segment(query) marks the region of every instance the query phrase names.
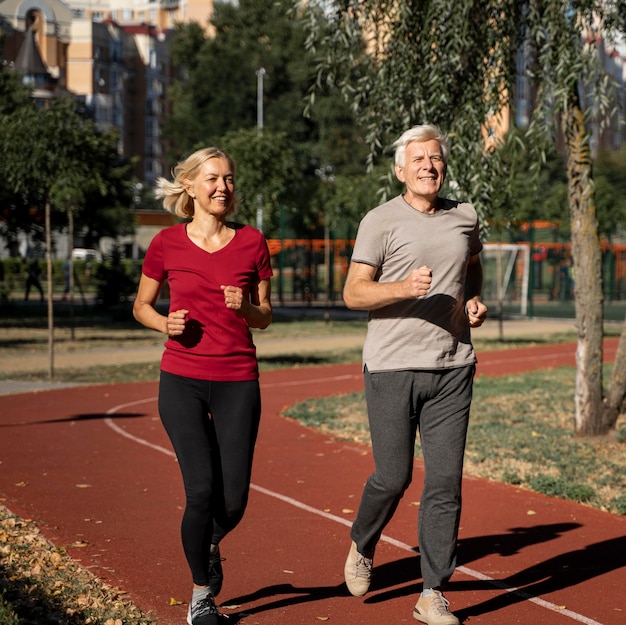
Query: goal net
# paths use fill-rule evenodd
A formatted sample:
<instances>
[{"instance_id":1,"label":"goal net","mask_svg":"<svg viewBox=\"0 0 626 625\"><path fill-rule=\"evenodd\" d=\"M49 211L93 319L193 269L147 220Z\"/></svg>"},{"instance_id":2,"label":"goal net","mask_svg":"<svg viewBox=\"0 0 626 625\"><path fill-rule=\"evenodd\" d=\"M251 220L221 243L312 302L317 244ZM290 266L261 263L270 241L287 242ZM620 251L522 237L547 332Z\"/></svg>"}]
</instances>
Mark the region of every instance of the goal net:
<instances>
[{"instance_id":1,"label":"goal net","mask_svg":"<svg viewBox=\"0 0 626 625\"><path fill-rule=\"evenodd\" d=\"M497 302L501 311L505 305L523 315L527 315L528 294L530 270L530 247L528 243L511 244L499 243L485 243L481 257L483 268L484 279L483 288L483 299L488 302Z\"/></svg>"}]
</instances>

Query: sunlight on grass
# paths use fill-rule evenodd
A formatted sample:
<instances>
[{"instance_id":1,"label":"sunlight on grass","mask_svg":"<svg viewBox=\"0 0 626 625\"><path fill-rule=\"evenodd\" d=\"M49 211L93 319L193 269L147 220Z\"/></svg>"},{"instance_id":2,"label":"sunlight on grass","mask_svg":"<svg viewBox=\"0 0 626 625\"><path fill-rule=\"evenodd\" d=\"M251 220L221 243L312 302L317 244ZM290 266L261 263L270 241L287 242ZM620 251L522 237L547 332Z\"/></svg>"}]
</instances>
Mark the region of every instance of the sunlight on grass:
<instances>
[{"instance_id":1,"label":"sunlight on grass","mask_svg":"<svg viewBox=\"0 0 626 625\"><path fill-rule=\"evenodd\" d=\"M569 499L615 513L626 514L626 498L623 493L626 482L626 442L617 435L598 438L581 438L574 435L573 421L574 407L574 368L560 369L493 378L479 377L475 383L474 399L468 435L465 469L468 474L516 485L549 495ZM286 409L283 415L342 439L369 444L364 393L308 400ZM623 416L618 424L617 433L626 426L626 420ZM418 440L415 453L421 457Z\"/></svg>"}]
</instances>

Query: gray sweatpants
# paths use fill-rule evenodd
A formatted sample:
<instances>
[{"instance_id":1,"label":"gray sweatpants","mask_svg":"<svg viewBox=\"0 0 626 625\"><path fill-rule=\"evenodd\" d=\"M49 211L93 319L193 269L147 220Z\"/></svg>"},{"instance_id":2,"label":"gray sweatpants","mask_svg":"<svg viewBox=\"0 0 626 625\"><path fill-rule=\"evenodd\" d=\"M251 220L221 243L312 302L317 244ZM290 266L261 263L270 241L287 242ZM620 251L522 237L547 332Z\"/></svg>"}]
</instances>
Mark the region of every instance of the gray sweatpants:
<instances>
[{"instance_id":1,"label":"gray sweatpants","mask_svg":"<svg viewBox=\"0 0 626 625\"><path fill-rule=\"evenodd\" d=\"M418 517L418 534L421 572L425 588L439 587L451 577L456 565L456 547L461 508L461 486L464 452L469 416L475 365L465 367L430 371L417 370L364 373L365 391L375 466L375 471L366 482L358 512L350 533L360 553L372 558L381 534L393 515L412 478L416 432L419 428L424 463L425 475Z\"/></svg>"}]
</instances>

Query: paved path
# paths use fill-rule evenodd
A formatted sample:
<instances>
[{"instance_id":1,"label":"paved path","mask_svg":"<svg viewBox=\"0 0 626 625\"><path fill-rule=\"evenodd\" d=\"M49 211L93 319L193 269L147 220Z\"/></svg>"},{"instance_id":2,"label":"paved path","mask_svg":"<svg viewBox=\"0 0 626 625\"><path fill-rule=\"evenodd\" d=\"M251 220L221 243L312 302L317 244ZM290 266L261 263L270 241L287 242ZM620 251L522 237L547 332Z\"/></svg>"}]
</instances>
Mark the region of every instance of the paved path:
<instances>
[{"instance_id":1,"label":"paved path","mask_svg":"<svg viewBox=\"0 0 626 625\"><path fill-rule=\"evenodd\" d=\"M113 348L81 349L78 342L76 349L70 352L57 349L54 354L54 369L87 367L97 365L112 365L120 363L137 363L158 362L163 351L162 344L139 346L121 346ZM294 353L307 354L322 352L334 349L357 349L363 346L364 334L330 334L322 336L298 338L286 338L266 337L261 331L254 335L259 357L268 357ZM575 332L575 325L572 320L512 320L500 321L488 320L479 331L481 337L509 340L527 337L548 336L555 332ZM34 371L47 371L49 366L49 357L47 351L40 351L5 357L0 353L0 372L3 376ZM58 388L66 388L73 385L67 382L29 381L8 380L0 380L0 395Z\"/></svg>"},{"instance_id":2,"label":"paved path","mask_svg":"<svg viewBox=\"0 0 626 625\"><path fill-rule=\"evenodd\" d=\"M184 625L186 605L170 605L170 598L187 602L190 582L179 543L179 522L184 499L178 469L158 418L155 383L94 386L9 395L0 402L0 494L11 511L36 521L45 535L106 581L125 589L141 608L153 610L160 624ZM362 390L362 379L358 365L266 371L261 377L264 406L249 508L241 526L223 542L226 578L219 601L231 622L246 625L313 625L322 621L338 625L387 625L393 623L415 623L410 613L419 589L419 559L415 553L415 528L422 470L416 461L414 481L388 528L377 552L375 581L371 592L363 600L348 595L342 580L343 563L349 543L348 529L355 513L364 480L372 469L371 451L367 446L342 442L280 416L282 408L309 397ZM626 518L484 480L467 477L464 486L464 506L460 534L460 562L448 594L464 624L623 625L626 611ZM574 345L541 346L521 350L481 353L478 375L498 375L531 368L574 363ZM605 350L609 359L614 352L614 340Z\"/></svg>"}]
</instances>

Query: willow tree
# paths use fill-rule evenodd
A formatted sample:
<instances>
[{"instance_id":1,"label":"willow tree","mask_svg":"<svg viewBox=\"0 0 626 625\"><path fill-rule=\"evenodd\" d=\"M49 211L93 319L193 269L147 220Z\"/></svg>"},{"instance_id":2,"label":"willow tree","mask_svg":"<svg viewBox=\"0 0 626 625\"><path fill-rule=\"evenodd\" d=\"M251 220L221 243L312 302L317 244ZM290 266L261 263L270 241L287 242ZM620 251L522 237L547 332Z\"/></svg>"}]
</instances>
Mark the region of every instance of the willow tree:
<instances>
[{"instance_id":1,"label":"willow tree","mask_svg":"<svg viewBox=\"0 0 626 625\"><path fill-rule=\"evenodd\" d=\"M573 260L576 267L576 320L578 334L574 431L582 435L604 434L615 425L626 391L626 323L606 395L602 375L603 303L600 247L597 230L590 144L593 129L609 116L611 79L602 65L601 49L612 46L625 30L626 2L622 0L482 0L451 3L447 0L333 0L308 5L309 48L323 50L311 99L320 88L337 87L351 103L359 121L366 126L370 168L404 129L418 123L431 122L439 125L453 138L448 190L474 202L484 226L493 212L491 198L505 198L513 214L515 205L509 173L500 157L502 144L515 134L506 132L508 119L515 119L516 86L526 80L531 94L525 126L529 185L533 183L542 168L545 143L562 137L567 165ZM322 10L336 27L322 34L316 27L315 10ZM367 53L359 55L364 40Z\"/></svg>"}]
</instances>

